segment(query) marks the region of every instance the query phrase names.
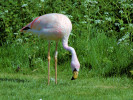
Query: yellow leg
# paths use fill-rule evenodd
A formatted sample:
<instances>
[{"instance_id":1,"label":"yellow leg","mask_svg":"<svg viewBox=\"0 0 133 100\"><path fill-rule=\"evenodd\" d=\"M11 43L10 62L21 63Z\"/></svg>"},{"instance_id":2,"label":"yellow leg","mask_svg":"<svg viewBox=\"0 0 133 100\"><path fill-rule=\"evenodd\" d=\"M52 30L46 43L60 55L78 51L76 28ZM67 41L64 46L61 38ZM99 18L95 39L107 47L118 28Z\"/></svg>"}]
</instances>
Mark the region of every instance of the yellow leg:
<instances>
[{"instance_id":1,"label":"yellow leg","mask_svg":"<svg viewBox=\"0 0 133 100\"><path fill-rule=\"evenodd\" d=\"M57 50L58 42L56 42L55 55L55 84L57 84L57 57L58 53Z\"/></svg>"},{"instance_id":2,"label":"yellow leg","mask_svg":"<svg viewBox=\"0 0 133 100\"><path fill-rule=\"evenodd\" d=\"M50 78L50 42L49 40L48 47L48 84L49 86Z\"/></svg>"}]
</instances>

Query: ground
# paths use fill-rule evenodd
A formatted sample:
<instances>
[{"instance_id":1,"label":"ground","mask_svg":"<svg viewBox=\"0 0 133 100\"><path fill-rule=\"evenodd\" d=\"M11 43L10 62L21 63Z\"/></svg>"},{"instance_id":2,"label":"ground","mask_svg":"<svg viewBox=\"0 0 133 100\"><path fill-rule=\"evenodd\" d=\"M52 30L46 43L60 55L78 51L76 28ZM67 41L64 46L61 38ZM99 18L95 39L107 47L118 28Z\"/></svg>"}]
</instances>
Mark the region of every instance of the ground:
<instances>
[{"instance_id":1,"label":"ground","mask_svg":"<svg viewBox=\"0 0 133 100\"><path fill-rule=\"evenodd\" d=\"M107 77L109 78L98 77L88 76L87 78L87 74L85 75L79 75L79 77L77 80L73 81L70 80L71 75L65 74L62 72L60 73L58 73L58 83L59 84L55 85L54 80L54 75L51 75L51 79L49 87L47 84L47 75L45 74L36 74L24 75L21 73L0 73L0 100L46 100L92 100L132 100L133 96L133 84L132 79L127 78L126 76L120 77Z\"/></svg>"}]
</instances>

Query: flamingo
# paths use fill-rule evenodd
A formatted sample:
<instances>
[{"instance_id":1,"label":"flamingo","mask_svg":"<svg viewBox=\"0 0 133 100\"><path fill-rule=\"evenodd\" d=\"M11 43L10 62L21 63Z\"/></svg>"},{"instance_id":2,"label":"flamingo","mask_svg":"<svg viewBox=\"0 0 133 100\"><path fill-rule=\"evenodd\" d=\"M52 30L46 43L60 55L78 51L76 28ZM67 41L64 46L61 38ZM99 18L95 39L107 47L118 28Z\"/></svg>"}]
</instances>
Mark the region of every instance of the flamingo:
<instances>
[{"instance_id":1,"label":"flamingo","mask_svg":"<svg viewBox=\"0 0 133 100\"><path fill-rule=\"evenodd\" d=\"M42 38L48 40L48 86L50 82L50 41L52 40L56 41L55 54L54 59L55 57L55 84L57 84L57 57L58 53L57 50L58 42L61 38L62 39L62 43L64 48L65 49L71 52L72 55L71 60L71 67L73 74L72 78L70 79L73 80L77 79L80 66L80 64L76 54L75 49L69 46L68 45L68 40L70 33L72 29L72 24L70 20L66 15L55 13L50 13L48 14L47 14L40 16L36 18L31 22L21 29L20 31L26 33L31 33L37 35Z\"/></svg>"}]
</instances>

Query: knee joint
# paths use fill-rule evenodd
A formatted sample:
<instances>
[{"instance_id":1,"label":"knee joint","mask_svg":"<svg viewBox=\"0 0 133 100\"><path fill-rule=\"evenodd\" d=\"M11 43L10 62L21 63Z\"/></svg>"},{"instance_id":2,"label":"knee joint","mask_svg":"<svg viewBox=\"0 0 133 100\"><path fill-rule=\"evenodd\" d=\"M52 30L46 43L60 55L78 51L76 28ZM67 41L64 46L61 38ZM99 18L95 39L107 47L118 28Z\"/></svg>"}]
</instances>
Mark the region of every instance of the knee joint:
<instances>
[{"instance_id":1,"label":"knee joint","mask_svg":"<svg viewBox=\"0 0 133 100\"><path fill-rule=\"evenodd\" d=\"M48 58L49 61L51 59L49 55Z\"/></svg>"},{"instance_id":2,"label":"knee joint","mask_svg":"<svg viewBox=\"0 0 133 100\"><path fill-rule=\"evenodd\" d=\"M56 50L55 54L55 58L57 58L58 52Z\"/></svg>"}]
</instances>

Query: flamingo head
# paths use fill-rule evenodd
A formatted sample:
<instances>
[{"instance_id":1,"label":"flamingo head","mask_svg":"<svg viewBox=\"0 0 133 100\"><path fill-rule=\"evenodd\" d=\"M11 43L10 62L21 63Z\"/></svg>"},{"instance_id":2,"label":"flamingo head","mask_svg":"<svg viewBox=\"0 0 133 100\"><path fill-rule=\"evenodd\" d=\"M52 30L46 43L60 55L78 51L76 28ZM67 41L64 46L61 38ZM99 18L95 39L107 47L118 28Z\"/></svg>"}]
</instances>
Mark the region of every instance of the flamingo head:
<instances>
[{"instance_id":1,"label":"flamingo head","mask_svg":"<svg viewBox=\"0 0 133 100\"><path fill-rule=\"evenodd\" d=\"M74 80L78 78L78 73L80 68L80 64L78 60L74 61L76 62L71 62L71 66L73 73L72 79L70 80Z\"/></svg>"},{"instance_id":2,"label":"flamingo head","mask_svg":"<svg viewBox=\"0 0 133 100\"><path fill-rule=\"evenodd\" d=\"M73 75L71 79L72 80L74 80L78 78L78 72L75 68L73 71Z\"/></svg>"}]
</instances>

